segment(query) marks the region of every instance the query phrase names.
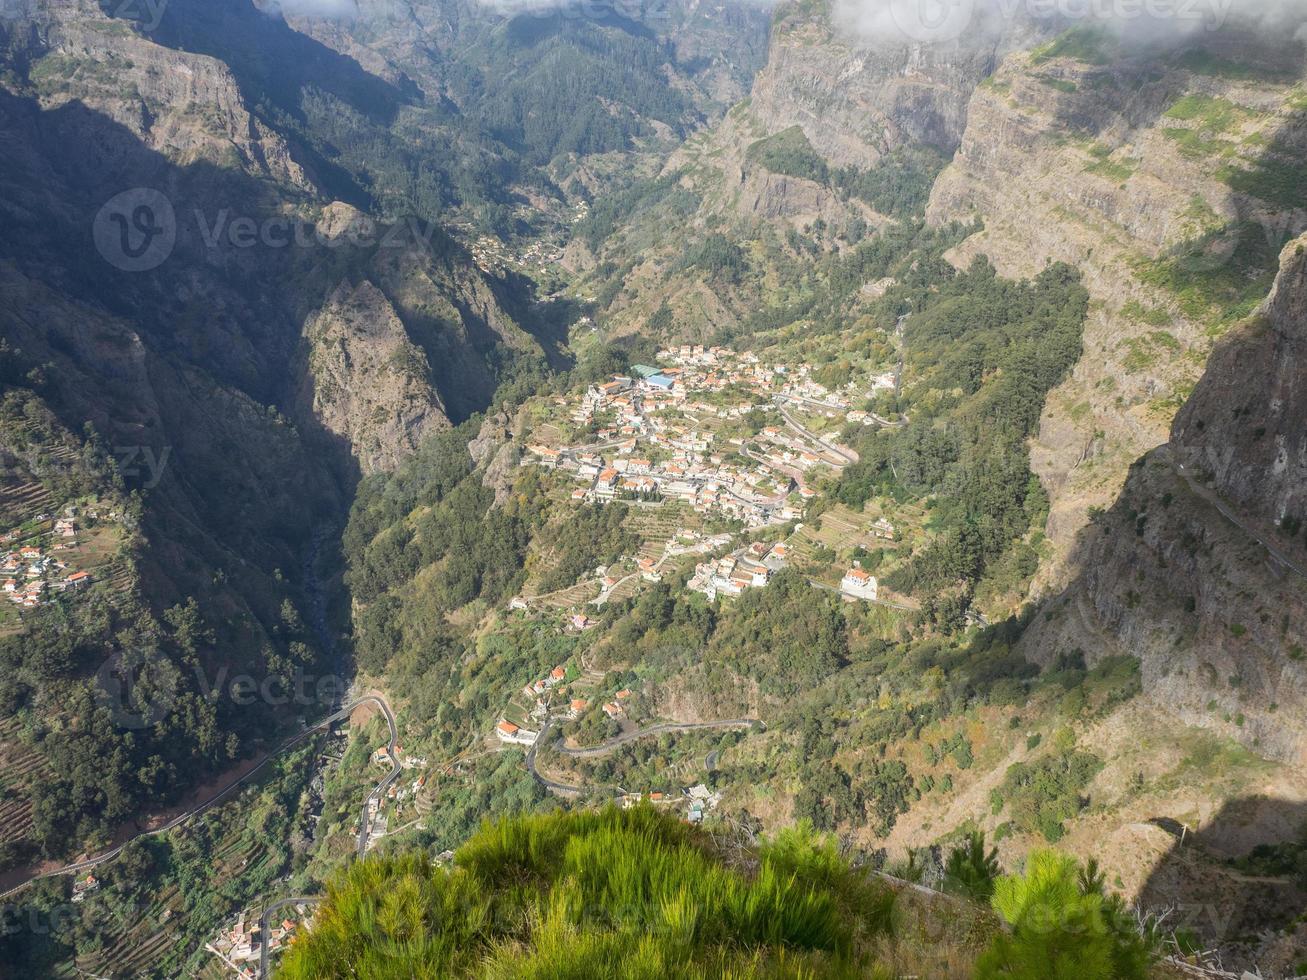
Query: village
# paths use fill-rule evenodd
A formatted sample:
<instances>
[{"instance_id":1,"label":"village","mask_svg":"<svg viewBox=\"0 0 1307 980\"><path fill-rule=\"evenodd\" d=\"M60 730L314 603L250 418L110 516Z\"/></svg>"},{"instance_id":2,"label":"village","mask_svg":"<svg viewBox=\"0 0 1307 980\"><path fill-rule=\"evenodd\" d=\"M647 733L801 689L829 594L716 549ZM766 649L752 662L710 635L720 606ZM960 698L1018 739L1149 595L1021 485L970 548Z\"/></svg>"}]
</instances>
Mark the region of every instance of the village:
<instances>
[{"instance_id":1,"label":"village","mask_svg":"<svg viewBox=\"0 0 1307 980\"><path fill-rule=\"evenodd\" d=\"M635 364L631 374L591 385L579 398L555 400L578 439L529 442L522 464L560 472L580 484L570 494L576 504L621 501L643 509L678 502L700 515L724 519L747 531L799 522L809 501L818 495L817 480L837 476L857 455L809 429L795 415L818 416L827 427L892 424L852 404L895 386L893 371L872 377L865 392L852 385L835 393L813 379L809 367L766 362L753 352L736 353L720 346L684 345L657 352L658 366ZM754 542L697 565L687 586L713 600L767 585L773 575L791 564L786 542ZM735 538L733 533L706 534L678 527L660 555L644 555L626 574L614 567L596 569L600 593L590 603L599 607L630 578L659 582L665 562L680 555L720 553ZM854 564L838 584L846 598L877 602L880 590L875 576ZM895 525L880 517L869 529L876 540L895 541ZM574 615L571 628L585 629L587 619ZM512 608L527 609L527 600L518 597Z\"/></svg>"},{"instance_id":2,"label":"village","mask_svg":"<svg viewBox=\"0 0 1307 980\"><path fill-rule=\"evenodd\" d=\"M256 980L260 974L260 961L264 954L265 942L269 956L279 952L294 942L299 933L312 929L312 908L309 902L289 903L275 922L269 922L265 938L258 909L244 909L221 927L215 936L205 946L226 968L229 975L245 980Z\"/></svg>"},{"instance_id":3,"label":"village","mask_svg":"<svg viewBox=\"0 0 1307 980\"><path fill-rule=\"evenodd\" d=\"M618 376L591 386L571 409L570 423L594 441L555 445L530 443L524 463L563 471L581 484L571 495L578 503L623 500L643 504L683 500L699 513L715 513L753 528L797 520L805 503L817 494L811 484L818 473L836 474L857 457L811 432L795 421L785 407L860 424L877 424L871 413L852 407L848 395L831 392L811 378L809 367L767 363L751 352L737 354L724 348L688 345L658 352L659 367L635 364L632 377ZM892 373L872 380L873 391L893 384ZM771 418L782 424L762 424Z\"/></svg>"},{"instance_id":4,"label":"village","mask_svg":"<svg viewBox=\"0 0 1307 980\"><path fill-rule=\"evenodd\" d=\"M77 506L69 505L60 517L44 513L22 526L0 533L0 546L10 549L0 554L0 572L3 576L4 595L21 609L33 609L49 603L59 593L82 590L89 587L95 579L90 571L74 567L73 554L78 546Z\"/></svg>"}]
</instances>

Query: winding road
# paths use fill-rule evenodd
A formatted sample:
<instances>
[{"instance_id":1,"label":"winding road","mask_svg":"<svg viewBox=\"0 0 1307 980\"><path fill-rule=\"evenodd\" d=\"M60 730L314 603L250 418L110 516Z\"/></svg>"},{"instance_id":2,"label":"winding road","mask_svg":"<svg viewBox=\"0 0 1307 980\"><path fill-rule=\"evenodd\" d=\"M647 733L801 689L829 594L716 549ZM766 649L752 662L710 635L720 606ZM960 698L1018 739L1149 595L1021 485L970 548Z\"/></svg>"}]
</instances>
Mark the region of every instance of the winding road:
<instances>
[{"instance_id":1,"label":"winding road","mask_svg":"<svg viewBox=\"0 0 1307 980\"><path fill-rule=\"evenodd\" d=\"M583 791L582 787L558 782L541 775L537 768L536 761L537 748L548 735L552 725L551 721L546 723L540 732L535 742L531 745L526 754L526 765L529 772L536 781L547 790L560 795L572 797L579 796Z\"/></svg>"},{"instance_id":2,"label":"winding road","mask_svg":"<svg viewBox=\"0 0 1307 980\"><path fill-rule=\"evenodd\" d=\"M359 706L370 703L378 705L386 718L390 733L389 750L393 768L364 801L361 815L358 854L362 854L366 846L369 827L368 802L382 794L402 771L396 757L398 729L388 702L378 695L368 695L354 701L316 723L289 737L265 756L258 764L198 805L178 815L159 827L136 835L111 849L93 857L33 876L1 894L0 899L7 898L21 891L34 882L90 869L114 859L132 842L161 835L204 813L222 801L266 766L280 753L304 740L317 731L346 718ZM292 903L318 900L299 897L281 901L265 909L264 920L273 911ZM266 945L265 957L261 965L261 976L266 976Z\"/></svg>"},{"instance_id":3,"label":"winding road","mask_svg":"<svg viewBox=\"0 0 1307 980\"><path fill-rule=\"evenodd\" d=\"M370 831L370 804L375 799L379 799L385 791L402 772L402 767L399 762L397 752L398 730L393 714L387 702L378 696L371 696L355 702L350 711L359 704L371 701L379 705L385 716L389 730L388 754L391 761L392 770L372 791L364 801L361 813L359 834L357 840L357 856L361 857L365 853Z\"/></svg>"},{"instance_id":4,"label":"winding road","mask_svg":"<svg viewBox=\"0 0 1307 980\"><path fill-rule=\"evenodd\" d=\"M745 718L721 721L679 724L675 723L664 723L620 735L596 746L578 749L565 748L561 739L553 746L559 753L574 758L597 758L610 753L622 745L652 735L714 729L763 727L761 720ZM536 741L529 749L526 756L527 768L534 779L547 790L564 796L575 797L584 792L584 787L558 782L542 775L538 770L536 763L537 747L545 741L552 726L550 721L542 729ZM714 760L718 752L708 753Z\"/></svg>"},{"instance_id":5,"label":"winding road","mask_svg":"<svg viewBox=\"0 0 1307 980\"><path fill-rule=\"evenodd\" d=\"M752 728L763 724L759 720L746 718L711 722L691 723L664 723L631 732L624 733L596 746L581 748L567 748L561 739L553 746L558 753L574 758L596 758L605 756L625 744L648 736L702 730L734 728ZM542 731L541 738L545 737Z\"/></svg>"},{"instance_id":6,"label":"winding road","mask_svg":"<svg viewBox=\"0 0 1307 980\"><path fill-rule=\"evenodd\" d=\"M784 396L777 396L776 402L779 412L786 423L796 432L821 446L834 455L845 461L846 465L856 464L859 459L858 455L851 450L838 447L812 432L795 420L786 409L784 403Z\"/></svg>"}]
</instances>

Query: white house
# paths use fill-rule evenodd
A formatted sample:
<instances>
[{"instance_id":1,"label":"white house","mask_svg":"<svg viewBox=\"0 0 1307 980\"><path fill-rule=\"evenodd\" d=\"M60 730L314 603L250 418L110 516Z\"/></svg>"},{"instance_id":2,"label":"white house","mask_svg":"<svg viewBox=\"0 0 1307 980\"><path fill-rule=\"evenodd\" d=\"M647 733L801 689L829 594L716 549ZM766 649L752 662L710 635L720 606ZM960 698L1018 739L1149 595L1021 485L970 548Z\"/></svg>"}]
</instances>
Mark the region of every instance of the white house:
<instances>
[{"instance_id":1,"label":"white house","mask_svg":"<svg viewBox=\"0 0 1307 980\"><path fill-rule=\"evenodd\" d=\"M878 599L878 582L875 576L858 567L854 567L847 572L841 582L841 591L845 594L855 598L873 600Z\"/></svg>"},{"instance_id":2,"label":"white house","mask_svg":"<svg viewBox=\"0 0 1307 980\"><path fill-rule=\"evenodd\" d=\"M521 728L506 720L501 720L496 727L496 735L502 742L531 746L537 740L538 733Z\"/></svg>"}]
</instances>

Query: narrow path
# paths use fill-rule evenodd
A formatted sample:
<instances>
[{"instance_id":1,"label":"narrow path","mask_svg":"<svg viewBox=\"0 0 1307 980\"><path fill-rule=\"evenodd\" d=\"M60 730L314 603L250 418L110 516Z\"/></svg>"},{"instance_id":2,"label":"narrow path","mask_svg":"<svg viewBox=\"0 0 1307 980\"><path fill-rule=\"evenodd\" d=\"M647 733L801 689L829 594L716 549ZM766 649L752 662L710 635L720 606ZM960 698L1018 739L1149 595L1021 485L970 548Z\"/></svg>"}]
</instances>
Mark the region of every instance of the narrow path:
<instances>
[{"instance_id":1,"label":"narrow path","mask_svg":"<svg viewBox=\"0 0 1307 980\"><path fill-rule=\"evenodd\" d=\"M727 728L752 728L763 724L757 719L747 718L709 722L675 724L677 723L663 723L620 735L596 746L581 748L567 748L561 739L554 746L559 753L574 758L597 758L607 755L622 745L652 735ZM542 731L541 738L545 737Z\"/></svg>"},{"instance_id":2,"label":"narrow path","mask_svg":"<svg viewBox=\"0 0 1307 980\"><path fill-rule=\"evenodd\" d=\"M1302 578L1307 580L1307 569L1285 553L1274 543L1266 539L1260 532L1249 526L1211 490L1197 482L1185 465L1176 460L1169 447L1162 447L1168 462L1193 493L1211 505L1231 523L1260 544L1276 561Z\"/></svg>"}]
</instances>

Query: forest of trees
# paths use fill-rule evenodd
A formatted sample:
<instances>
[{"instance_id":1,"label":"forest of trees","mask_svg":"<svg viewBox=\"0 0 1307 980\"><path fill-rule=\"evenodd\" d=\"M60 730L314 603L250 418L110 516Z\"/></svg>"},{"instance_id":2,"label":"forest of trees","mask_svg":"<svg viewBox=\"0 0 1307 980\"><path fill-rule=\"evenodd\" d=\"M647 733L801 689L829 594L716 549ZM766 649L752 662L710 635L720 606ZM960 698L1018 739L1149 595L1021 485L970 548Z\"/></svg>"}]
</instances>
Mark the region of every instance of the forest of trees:
<instances>
[{"instance_id":1,"label":"forest of trees","mask_svg":"<svg viewBox=\"0 0 1307 980\"><path fill-rule=\"evenodd\" d=\"M845 470L834 496L855 508L877 493L904 499L930 497L935 541L887 580L897 590L925 595L960 586L967 592L1033 528L1042 524L1048 502L1029 467L1027 441L1034 432L1048 392L1064 378L1080 354L1082 326L1089 299L1076 271L1065 265L1051 266L1032 281L1015 282L999 278L985 260L979 258L970 269L916 295L905 336L907 370L913 382L899 407L910 421L902 429L862 432L856 445L861 461Z\"/></svg>"},{"instance_id":2,"label":"forest of trees","mask_svg":"<svg viewBox=\"0 0 1307 980\"><path fill-rule=\"evenodd\" d=\"M909 218L923 214L934 181L947 161L941 153L929 146L895 149L866 170L854 167L832 168L811 145L801 127L795 125L751 144L746 152L746 160L774 173L801 178L832 186L845 195L859 199L880 213L899 218Z\"/></svg>"}]
</instances>

